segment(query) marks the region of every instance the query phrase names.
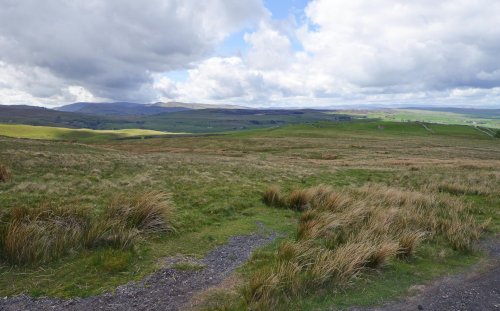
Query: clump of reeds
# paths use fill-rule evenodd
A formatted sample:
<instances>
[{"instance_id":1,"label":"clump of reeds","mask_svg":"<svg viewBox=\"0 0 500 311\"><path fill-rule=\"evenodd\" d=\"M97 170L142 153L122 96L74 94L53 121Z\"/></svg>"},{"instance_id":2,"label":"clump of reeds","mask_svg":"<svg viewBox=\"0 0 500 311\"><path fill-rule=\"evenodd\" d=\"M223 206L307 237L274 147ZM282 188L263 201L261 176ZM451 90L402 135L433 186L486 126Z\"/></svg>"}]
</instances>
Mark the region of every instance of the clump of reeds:
<instances>
[{"instance_id":1,"label":"clump of reeds","mask_svg":"<svg viewBox=\"0 0 500 311\"><path fill-rule=\"evenodd\" d=\"M281 189L277 186L276 185L272 185L265 190L262 195L262 199L265 204L269 206L278 207L283 207L285 204L284 199L281 193Z\"/></svg>"},{"instance_id":2,"label":"clump of reeds","mask_svg":"<svg viewBox=\"0 0 500 311\"><path fill-rule=\"evenodd\" d=\"M12 177L12 174L9 168L5 165L1 163L0 164L0 182L5 182L9 181Z\"/></svg>"},{"instance_id":3,"label":"clump of reeds","mask_svg":"<svg viewBox=\"0 0 500 311\"><path fill-rule=\"evenodd\" d=\"M44 262L55 257L59 257L73 250L78 250L82 246L81 242L85 233L89 228L91 221L90 215L85 209L69 208L63 208L43 206L41 207L32 209L22 208L16 208L12 210L8 224L2 238L2 242L4 253L8 260L17 264L28 264L36 262Z\"/></svg>"},{"instance_id":4,"label":"clump of reeds","mask_svg":"<svg viewBox=\"0 0 500 311\"><path fill-rule=\"evenodd\" d=\"M348 202L348 198L341 193L335 192L331 187L323 185L305 189L296 189L292 191L287 195L283 195L279 187L274 185L266 189L263 194L263 202L269 206L289 208L298 211L305 211L311 208L324 208L330 210L343 208Z\"/></svg>"},{"instance_id":5,"label":"clump of reeds","mask_svg":"<svg viewBox=\"0 0 500 311\"><path fill-rule=\"evenodd\" d=\"M434 193L424 193L377 185L370 185L355 190L339 192L330 187L322 185L316 187L293 190L285 199L286 207L303 212L297 228L296 240L283 242L276 252L272 266L255 273L245 291L246 301L252 309L273 309L294 297L325 286L343 286L366 269L374 269L384 266L392 260L407 260L417 252L419 244L427 239L442 238L448 241L449 245L458 250L467 250L478 237L482 229L468 213L468 206L455 198Z\"/></svg>"},{"instance_id":6,"label":"clump of reeds","mask_svg":"<svg viewBox=\"0 0 500 311\"><path fill-rule=\"evenodd\" d=\"M81 249L103 246L122 249L133 247L136 242L148 235L155 234L172 230L171 219L172 209L164 194L157 192L146 192L128 197L115 198L100 214L95 214L85 208L44 206L37 208L15 208L0 215L0 246L4 257L11 263L22 265L46 262L50 260Z\"/></svg>"},{"instance_id":7,"label":"clump of reeds","mask_svg":"<svg viewBox=\"0 0 500 311\"><path fill-rule=\"evenodd\" d=\"M121 196L115 198L108 207L105 212L105 218L111 221L116 221L129 228L134 228L144 233L150 234L169 231L173 229L170 223L172 212L172 208L165 194L160 192L143 192L129 198Z\"/></svg>"}]
</instances>

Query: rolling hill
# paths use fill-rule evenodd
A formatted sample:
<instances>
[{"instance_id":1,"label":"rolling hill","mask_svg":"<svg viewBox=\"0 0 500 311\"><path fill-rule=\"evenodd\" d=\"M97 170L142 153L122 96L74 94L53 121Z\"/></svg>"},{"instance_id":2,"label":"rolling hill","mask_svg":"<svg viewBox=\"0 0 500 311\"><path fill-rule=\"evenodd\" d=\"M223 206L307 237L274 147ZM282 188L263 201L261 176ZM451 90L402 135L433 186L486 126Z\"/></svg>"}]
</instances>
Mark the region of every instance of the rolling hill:
<instances>
[{"instance_id":1,"label":"rolling hill","mask_svg":"<svg viewBox=\"0 0 500 311\"><path fill-rule=\"evenodd\" d=\"M0 136L19 138L21 138L55 140L68 140L93 141L140 136L159 136L167 133L157 131L140 129L105 130L77 129L73 129L57 127L39 126L12 124L0 124Z\"/></svg>"},{"instance_id":2,"label":"rolling hill","mask_svg":"<svg viewBox=\"0 0 500 311\"><path fill-rule=\"evenodd\" d=\"M151 115L188 110L189 108L178 106L165 107L160 105L151 105L123 102L99 103L79 102L55 108L59 111L73 112L105 116L123 116L134 115L138 116L145 115Z\"/></svg>"},{"instance_id":3,"label":"rolling hill","mask_svg":"<svg viewBox=\"0 0 500 311\"><path fill-rule=\"evenodd\" d=\"M105 125L115 121L125 125L128 128L134 128L134 121L110 116L100 116L73 112L59 111L41 107L21 105L0 105L0 123L7 123L22 124L42 126L50 126L74 128L107 129Z\"/></svg>"}]
</instances>

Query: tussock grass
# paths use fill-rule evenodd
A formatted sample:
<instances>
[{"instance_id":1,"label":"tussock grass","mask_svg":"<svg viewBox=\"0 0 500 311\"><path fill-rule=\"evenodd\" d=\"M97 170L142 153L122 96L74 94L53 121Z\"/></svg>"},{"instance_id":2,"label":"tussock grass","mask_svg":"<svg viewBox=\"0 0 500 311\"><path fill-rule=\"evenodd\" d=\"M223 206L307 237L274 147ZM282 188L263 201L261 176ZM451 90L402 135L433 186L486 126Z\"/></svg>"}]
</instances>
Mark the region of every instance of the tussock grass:
<instances>
[{"instance_id":1,"label":"tussock grass","mask_svg":"<svg viewBox=\"0 0 500 311\"><path fill-rule=\"evenodd\" d=\"M265 190L262 195L262 199L265 204L269 206L280 207L284 206L285 204L284 200L281 193L281 189L276 185L272 185Z\"/></svg>"},{"instance_id":2,"label":"tussock grass","mask_svg":"<svg viewBox=\"0 0 500 311\"><path fill-rule=\"evenodd\" d=\"M294 189L289 195L287 201L287 205L294 210L299 211L304 211L310 208L310 203L312 199L312 193L306 189Z\"/></svg>"},{"instance_id":3,"label":"tussock grass","mask_svg":"<svg viewBox=\"0 0 500 311\"><path fill-rule=\"evenodd\" d=\"M120 249L131 248L146 235L162 233L172 230L170 219L172 209L163 193L155 192L145 192L126 198L122 197L114 199L101 214L95 215L86 208L42 206L38 208L15 208L0 215L0 245L4 257L13 264L24 265L43 263L48 261L82 249L105 246Z\"/></svg>"},{"instance_id":4,"label":"tussock grass","mask_svg":"<svg viewBox=\"0 0 500 311\"><path fill-rule=\"evenodd\" d=\"M474 240L478 239L482 229L469 214L469 207L461 201L449 195L436 193L426 193L372 184L355 189L346 190L339 192L330 187L322 185L310 188L293 190L287 197L287 207L294 210L303 211L297 227L296 240L284 241L278 248L271 266L254 274L245 290L245 298L251 309L260 310L270 310L287 303L293 296L304 295L317 289L333 286L345 286L366 269L375 269L385 266L392 260L406 260L414 256L418 249L419 244L425 240L444 239L454 248L462 251L469 250Z\"/></svg>"},{"instance_id":5,"label":"tussock grass","mask_svg":"<svg viewBox=\"0 0 500 311\"><path fill-rule=\"evenodd\" d=\"M150 234L155 233L166 232L174 229L170 223L173 210L164 193L148 191L134 195L130 198L126 198L122 196L115 197L106 210L105 217L110 220L115 220L129 228L135 228L144 233Z\"/></svg>"},{"instance_id":6,"label":"tussock grass","mask_svg":"<svg viewBox=\"0 0 500 311\"><path fill-rule=\"evenodd\" d=\"M35 262L43 262L66 253L80 248L82 239L91 222L90 214L84 209L43 206L35 209L17 208L12 211L2 239L3 250L9 261L19 264L27 264Z\"/></svg>"},{"instance_id":7,"label":"tussock grass","mask_svg":"<svg viewBox=\"0 0 500 311\"><path fill-rule=\"evenodd\" d=\"M5 182L9 181L12 177L12 174L9 168L5 165L1 163L0 164L0 182Z\"/></svg>"},{"instance_id":8,"label":"tussock grass","mask_svg":"<svg viewBox=\"0 0 500 311\"><path fill-rule=\"evenodd\" d=\"M497 195L500 187L500 174L494 170L492 171L482 171L467 172L464 174L459 173L454 176L444 177L437 175L433 176L427 180L425 182L424 190L437 192L448 193L454 195ZM465 167L468 169L478 169L474 167Z\"/></svg>"}]
</instances>

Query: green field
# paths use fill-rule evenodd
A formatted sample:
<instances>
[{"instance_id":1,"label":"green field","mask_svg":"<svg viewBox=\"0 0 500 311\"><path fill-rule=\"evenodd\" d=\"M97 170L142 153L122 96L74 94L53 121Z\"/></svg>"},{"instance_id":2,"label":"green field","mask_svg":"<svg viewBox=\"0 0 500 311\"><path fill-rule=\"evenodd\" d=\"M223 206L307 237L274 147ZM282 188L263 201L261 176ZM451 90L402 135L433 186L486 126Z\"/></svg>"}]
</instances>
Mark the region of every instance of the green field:
<instances>
[{"instance_id":1,"label":"green field","mask_svg":"<svg viewBox=\"0 0 500 311\"><path fill-rule=\"evenodd\" d=\"M353 113L353 115L364 116L371 118L377 118L388 121L407 122L413 122L418 121L420 122L446 124L465 125L473 127L483 127L496 129L500 129L500 117L497 113L497 111L487 112L489 111L473 114L442 111L418 110L412 109L384 109L380 110L375 110L364 112Z\"/></svg>"},{"instance_id":2,"label":"green field","mask_svg":"<svg viewBox=\"0 0 500 311\"><path fill-rule=\"evenodd\" d=\"M174 136L145 139L118 140L114 139L129 136L156 135L160 132L136 130L114 131L96 131L10 125L0 125L0 160L12 173L12 178L0 184L0 217L17 208L33 209L42 205L88 209L99 215L114 197L128 197L134 193L153 190L168 194L175 211L171 220L177 231L146 237L130 248L121 249L105 246L71 249L63 255L46 262L19 266L4 258L0 262L0 297L24 293L36 296L74 297L95 295L115 288L132 280L139 280L158 269L161 258L181 254L201 257L216 246L226 242L230 236L249 233L257 230L257 221L285 236L280 240L258 251L247 264L238 271L238 277L244 286L261 271L273 267L277 250L282 240L295 241L301 212L268 206L262 202L262 192L271 185L278 185L285 194L295 189L306 189L322 184L339 192L354 193L365 187L376 187L423 196L428 195L464 208L479 225L491 219L483 236L500 232L500 216L497 209L500 203L500 141L466 125L427 124L427 129L418 123L360 120L349 122L318 122L236 132L214 136ZM457 249L441 236L424 240L409 260L390 259L381 269L366 271L342 286L317 287L314 292L300 291L296 299L291 299L281 307L291 310L325 310L334 307L343 308L354 305L374 305L407 293L412 284L420 284L441 275L461 270L485 256L477 251ZM243 290L216 293L208 298L206 307L224 305L228 310L248 308ZM5 136L42 139L46 140L16 139ZM80 140L82 144L73 144L63 140Z\"/></svg>"},{"instance_id":3,"label":"green field","mask_svg":"<svg viewBox=\"0 0 500 311\"><path fill-rule=\"evenodd\" d=\"M11 124L0 124L0 136L4 136L18 138L41 139L50 140L78 140L89 141L113 139L130 137L164 135L168 133L153 130L135 129L109 130L74 129L54 127Z\"/></svg>"}]
</instances>

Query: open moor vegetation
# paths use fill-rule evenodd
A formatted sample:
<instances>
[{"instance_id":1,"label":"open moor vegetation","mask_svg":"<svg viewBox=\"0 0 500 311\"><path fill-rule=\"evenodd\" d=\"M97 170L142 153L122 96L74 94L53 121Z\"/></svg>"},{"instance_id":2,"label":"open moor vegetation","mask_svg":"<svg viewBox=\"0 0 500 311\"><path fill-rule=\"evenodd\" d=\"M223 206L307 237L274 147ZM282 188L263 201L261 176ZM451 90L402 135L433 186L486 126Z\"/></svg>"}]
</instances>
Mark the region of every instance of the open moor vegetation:
<instances>
[{"instance_id":1,"label":"open moor vegetation","mask_svg":"<svg viewBox=\"0 0 500 311\"><path fill-rule=\"evenodd\" d=\"M473 246L475 241L486 234L499 232L500 146L499 141L468 126L427 125L431 132L418 123L357 121L337 123L324 122L239 132L215 136L181 137L123 140L90 140L78 142L18 139L0 136L0 162L8 169L10 177L0 184L1 238L0 295L9 296L23 293L61 297L88 296L114 290L120 284L142 279L162 266L162 258L182 254L199 258L232 236L254 232L259 222L285 237L254 254L251 260L239 270L236 288L226 288L202 304L205 309L273 308L278 305L291 310L311 310L358 305L371 305L405 293L410 286L467 266L482 256ZM178 269L193 269L179 264Z\"/></svg>"},{"instance_id":2,"label":"open moor vegetation","mask_svg":"<svg viewBox=\"0 0 500 311\"><path fill-rule=\"evenodd\" d=\"M109 247L119 249L130 249L143 237L172 230L170 222L172 209L164 194L153 192L144 192L129 197L125 196L114 198L104 210L96 212L86 208L43 205L35 208L13 208L0 214L0 248L3 259L13 264L22 265L39 264L65 255L72 251L78 251L85 248Z\"/></svg>"}]
</instances>

